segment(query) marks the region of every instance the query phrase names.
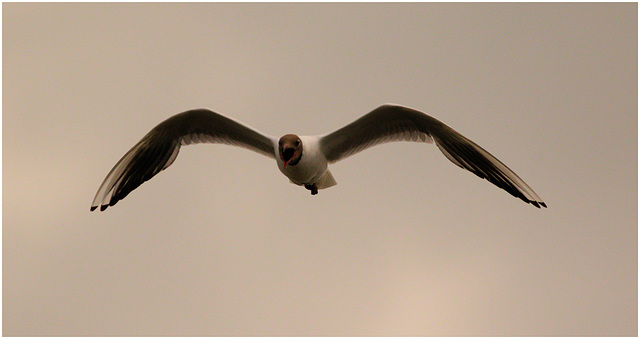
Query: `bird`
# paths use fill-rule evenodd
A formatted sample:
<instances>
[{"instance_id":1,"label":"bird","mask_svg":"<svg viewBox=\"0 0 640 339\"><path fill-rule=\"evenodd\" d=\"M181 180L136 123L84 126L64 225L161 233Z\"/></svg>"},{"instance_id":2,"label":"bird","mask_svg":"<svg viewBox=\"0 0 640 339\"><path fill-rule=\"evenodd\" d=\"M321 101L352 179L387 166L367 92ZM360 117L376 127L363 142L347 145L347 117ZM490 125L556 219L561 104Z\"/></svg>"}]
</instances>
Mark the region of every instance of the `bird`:
<instances>
[{"instance_id":1,"label":"bird","mask_svg":"<svg viewBox=\"0 0 640 339\"><path fill-rule=\"evenodd\" d=\"M548 206L519 176L491 154L444 123L416 109L396 104L383 104L349 124L329 134L310 136L299 136L295 134L286 134L279 138L266 135L242 123L207 109L193 109L175 115L160 123L149 132L120 159L107 175L94 197L90 210L94 212L99 206L101 211L114 205L143 183L171 165L177 157L181 146L200 143L226 144L245 148L276 160L278 169L294 184L305 187L313 195L318 194L318 190L329 188L337 184L328 166L373 146L388 142L401 141L434 143L447 158L456 165L473 173L479 177L485 179L519 199L538 208Z\"/></svg>"}]
</instances>

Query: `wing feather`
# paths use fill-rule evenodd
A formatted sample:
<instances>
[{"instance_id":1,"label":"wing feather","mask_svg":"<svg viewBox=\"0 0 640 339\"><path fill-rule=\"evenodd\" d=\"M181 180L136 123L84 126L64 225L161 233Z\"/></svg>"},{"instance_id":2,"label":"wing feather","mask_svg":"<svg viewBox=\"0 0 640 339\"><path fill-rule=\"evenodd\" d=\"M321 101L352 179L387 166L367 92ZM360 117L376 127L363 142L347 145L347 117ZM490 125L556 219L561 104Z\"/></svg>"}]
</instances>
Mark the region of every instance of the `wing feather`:
<instances>
[{"instance_id":1,"label":"wing feather","mask_svg":"<svg viewBox=\"0 0 640 339\"><path fill-rule=\"evenodd\" d=\"M519 176L496 158L476 144L448 126L436 119L419 111L406 107L394 105L383 105L346 126L320 138L321 149L330 163L338 161L375 145L392 141L410 141L435 142L438 147L449 160L458 166L470 171L478 176L487 180L518 198L537 207L547 207L540 198Z\"/></svg>"},{"instance_id":2,"label":"wing feather","mask_svg":"<svg viewBox=\"0 0 640 339\"><path fill-rule=\"evenodd\" d=\"M264 135L240 123L216 113L205 109L197 109L184 112L173 116L156 126L135 145L121 158L107 175L96 194L91 207L92 212L99 206L101 210L114 205L143 183L171 165L177 157L181 145L188 145L198 143L220 143L243 147L273 158L275 157L274 149L275 139L269 136Z\"/></svg>"}]
</instances>

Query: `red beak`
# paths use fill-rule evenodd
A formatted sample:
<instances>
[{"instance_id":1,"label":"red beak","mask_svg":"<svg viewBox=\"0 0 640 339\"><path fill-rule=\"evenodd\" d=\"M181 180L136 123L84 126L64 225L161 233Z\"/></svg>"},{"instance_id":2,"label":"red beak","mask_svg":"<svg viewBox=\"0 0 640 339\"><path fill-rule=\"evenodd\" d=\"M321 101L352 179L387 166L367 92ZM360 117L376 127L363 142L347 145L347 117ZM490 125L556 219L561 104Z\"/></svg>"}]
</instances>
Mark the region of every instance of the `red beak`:
<instances>
[{"instance_id":1,"label":"red beak","mask_svg":"<svg viewBox=\"0 0 640 339\"><path fill-rule=\"evenodd\" d=\"M292 160L295 154L295 149L291 148L287 148L287 149L280 152L281 159L283 162L283 170L286 169L287 164Z\"/></svg>"}]
</instances>

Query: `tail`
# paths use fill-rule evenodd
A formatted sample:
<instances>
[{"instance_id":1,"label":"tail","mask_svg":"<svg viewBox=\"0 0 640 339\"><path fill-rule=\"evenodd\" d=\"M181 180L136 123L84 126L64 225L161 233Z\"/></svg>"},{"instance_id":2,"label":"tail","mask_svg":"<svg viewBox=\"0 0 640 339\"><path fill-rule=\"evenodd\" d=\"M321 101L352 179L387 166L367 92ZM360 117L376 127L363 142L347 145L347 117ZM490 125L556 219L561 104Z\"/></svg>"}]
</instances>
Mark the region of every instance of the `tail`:
<instances>
[{"instance_id":1,"label":"tail","mask_svg":"<svg viewBox=\"0 0 640 339\"><path fill-rule=\"evenodd\" d=\"M331 187L335 185L338 185L328 168L325 172L319 179L315 184L318 189L323 189Z\"/></svg>"}]
</instances>

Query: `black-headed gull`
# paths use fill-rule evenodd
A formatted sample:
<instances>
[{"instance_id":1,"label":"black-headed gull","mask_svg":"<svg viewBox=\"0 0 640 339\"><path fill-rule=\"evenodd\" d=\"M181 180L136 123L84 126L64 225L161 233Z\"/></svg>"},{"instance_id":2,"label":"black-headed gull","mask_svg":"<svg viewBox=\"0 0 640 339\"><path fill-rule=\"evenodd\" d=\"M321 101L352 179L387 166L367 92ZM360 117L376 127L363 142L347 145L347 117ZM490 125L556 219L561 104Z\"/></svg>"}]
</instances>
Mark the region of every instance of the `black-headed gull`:
<instances>
[{"instance_id":1,"label":"black-headed gull","mask_svg":"<svg viewBox=\"0 0 640 339\"><path fill-rule=\"evenodd\" d=\"M539 208L547 206L532 189L509 168L478 145L435 118L413 109L396 105L383 105L333 133L319 136L298 136L290 133L278 139L263 134L238 122L206 109L195 109L175 115L156 126L123 156L108 174L96 194L91 207L92 211L99 207L102 211L123 199L133 190L173 163L181 146L196 143L221 143L244 147L275 159L280 170L293 184L302 185L314 195L317 191L337 184L327 166L377 144L394 141L434 142L447 158L455 164L484 178L518 198Z\"/></svg>"}]
</instances>

